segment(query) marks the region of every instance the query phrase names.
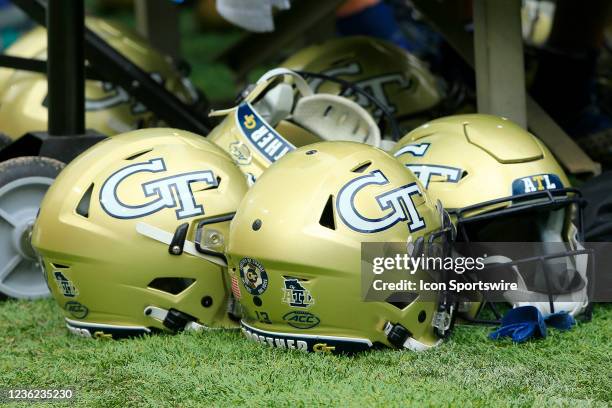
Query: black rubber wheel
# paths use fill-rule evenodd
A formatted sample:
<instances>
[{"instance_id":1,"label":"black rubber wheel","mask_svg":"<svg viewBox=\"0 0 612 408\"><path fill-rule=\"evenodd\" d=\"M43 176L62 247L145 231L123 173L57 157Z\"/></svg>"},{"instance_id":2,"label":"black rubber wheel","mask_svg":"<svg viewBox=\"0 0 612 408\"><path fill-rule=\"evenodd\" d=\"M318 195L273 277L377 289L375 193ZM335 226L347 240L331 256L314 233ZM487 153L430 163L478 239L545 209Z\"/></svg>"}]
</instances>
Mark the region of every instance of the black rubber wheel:
<instances>
[{"instance_id":1,"label":"black rubber wheel","mask_svg":"<svg viewBox=\"0 0 612 408\"><path fill-rule=\"evenodd\" d=\"M48 288L43 275L41 266L30 241L31 232L42 200L47 190L64 166L62 162L53 159L42 157L19 157L0 163L0 292L10 297L24 299L44 297L49 295Z\"/></svg>"}]
</instances>

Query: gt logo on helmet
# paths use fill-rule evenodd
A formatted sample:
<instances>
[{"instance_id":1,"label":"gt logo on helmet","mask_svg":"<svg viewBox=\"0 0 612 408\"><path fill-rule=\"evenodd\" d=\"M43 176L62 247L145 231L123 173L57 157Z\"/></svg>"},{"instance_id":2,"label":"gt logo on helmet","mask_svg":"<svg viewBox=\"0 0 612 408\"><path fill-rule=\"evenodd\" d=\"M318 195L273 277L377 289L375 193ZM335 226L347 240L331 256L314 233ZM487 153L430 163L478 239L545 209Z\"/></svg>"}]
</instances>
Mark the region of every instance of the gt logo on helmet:
<instances>
[{"instance_id":1,"label":"gt logo on helmet","mask_svg":"<svg viewBox=\"0 0 612 408\"><path fill-rule=\"evenodd\" d=\"M211 186L217 186L217 179L211 170L204 170L178 174L161 178L142 184L142 189L145 197L153 198L141 205L128 205L121 200L118 194L118 189L122 182L131 176L138 173L158 173L167 171L163 158L156 158L143 163L134 164L123 168L116 172L105 181L100 192L100 202L103 209L110 215L115 218L127 219L143 217L157 212L165 208L179 208L175 211L177 219L186 218L204 214L204 206L196 204L191 187L192 183L203 182Z\"/></svg>"},{"instance_id":2,"label":"gt logo on helmet","mask_svg":"<svg viewBox=\"0 0 612 408\"><path fill-rule=\"evenodd\" d=\"M362 89L379 101L393 114L398 108L392 104L385 88L391 84L396 84L404 93L413 86L411 79L406 77L400 73L391 73L388 74L370 77L353 83L359 88ZM357 75L364 72L359 63L353 62L347 65L322 71L322 73L333 77L347 75ZM355 94L349 87L341 95L349 97L354 95L358 104L367 109L372 105L371 101L363 95L358 93ZM324 81L323 79L314 79L309 82L312 88L317 91ZM379 112L376 116L380 116Z\"/></svg>"},{"instance_id":3,"label":"gt logo on helmet","mask_svg":"<svg viewBox=\"0 0 612 408\"><path fill-rule=\"evenodd\" d=\"M389 229L399 222L407 220L410 233L425 228L425 222L418 212L413 200L413 195L422 195L416 182L386 192L375 197L380 209L385 212L384 216L374 219L368 218L359 213L355 205L355 198L362 189L369 185L386 185L390 183L381 171L375 170L367 175L355 178L342 187L338 195L336 203L337 211L344 224L356 231L366 233L373 233Z\"/></svg>"},{"instance_id":4,"label":"gt logo on helmet","mask_svg":"<svg viewBox=\"0 0 612 408\"><path fill-rule=\"evenodd\" d=\"M415 157L423 157L426 153L429 147L430 147L430 143L422 143L418 144L411 144L404 146L392 155L395 157L398 157L405 154L409 154Z\"/></svg>"},{"instance_id":5,"label":"gt logo on helmet","mask_svg":"<svg viewBox=\"0 0 612 408\"><path fill-rule=\"evenodd\" d=\"M445 177L445 182L449 182L456 183L460 180L462 172L461 169L452 167L436 165L416 165L406 164L405 166L414 173L424 186L426 189L431 181L432 176L440 176Z\"/></svg>"}]
</instances>

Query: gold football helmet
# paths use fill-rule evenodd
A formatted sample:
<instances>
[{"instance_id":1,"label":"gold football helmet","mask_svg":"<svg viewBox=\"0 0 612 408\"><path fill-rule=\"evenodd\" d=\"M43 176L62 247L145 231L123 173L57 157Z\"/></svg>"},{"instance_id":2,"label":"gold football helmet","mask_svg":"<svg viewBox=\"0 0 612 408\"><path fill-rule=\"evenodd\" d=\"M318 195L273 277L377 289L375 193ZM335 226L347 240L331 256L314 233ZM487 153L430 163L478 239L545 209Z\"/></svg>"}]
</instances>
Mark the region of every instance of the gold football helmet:
<instances>
[{"instance_id":1,"label":"gold football helmet","mask_svg":"<svg viewBox=\"0 0 612 408\"><path fill-rule=\"evenodd\" d=\"M581 251L580 193L572 187L566 175L552 154L541 141L517 125L505 118L489 115L473 114L452 116L431 121L410 132L395 147L392 154L417 176L432 198L440 200L456 222L458 241L485 243L508 242L537 243L563 243L560 255L543 261L542 272L532 265L521 263L520 259L504 259L489 257L490 261L515 262L506 280L519 283L519 291L510 291L503 296L514 306L535 305L544 315L557 311L566 311L574 315L584 311L587 305L587 255L569 255L574 251ZM525 250L558 251L560 246L525 246ZM554 255L551 253L532 253L534 257ZM577 214L578 225L573 224L572 217ZM530 254L522 253L522 260L529 258Z\"/></svg>"},{"instance_id":2,"label":"gold football helmet","mask_svg":"<svg viewBox=\"0 0 612 408\"><path fill-rule=\"evenodd\" d=\"M435 237L446 238L443 210L432 203L414 176L386 153L372 146L351 142L338 141L318 143L298 149L288 154L268 169L246 195L231 225L229 244L227 251L233 290L242 307L242 330L248 338L274 347L295 348L305 351L345 353L364 350L379 344L422 351L440 342L432 322L437 311L436 295L424 301L416 296L409 302L398 304L391 301L371 302L362 300L361 245L366 242L385 242L407 243ZM429 281L433 278L420 269L412 279Z\"/></svg>"},{"instance_id":3,"label":"gold football helmet","mask_svg":"<svg viewBox=\"0 0 612 408\"><path fill-rule=\"evenodd\" d=\"M40 73L0 68L0 131L14 140L29 131L41 131L47 129L47 108L46 104L47 86L46 76ZM189 80L181 75L168 58L152 48L140 37L135 33L121 25L89 16L86 20L87 26L123 55L164 85L180 99L189 104L196 103L199 97L196 90ZM85 86L86 108L86 126L107 135L112 135L139 128L158 125L157 120L145 106L135 101L125 90L110 83L88 80ZM27 58L46 59L46 29L39 27L21 37L5 54Z\"/></svg>"},{"instance_id":4,"label":"gold football helmet","mask_svg":"<svg viewBox=\"0 0 612 408\"><path fill-rule=\"evenodd\" d=\"M229 286L226 281L226 262L223 253L228 234L229 222L247 189L244 177L229 157L218 147L198 135L174 129L157 128L134 131L104 140L86 151L69 164L52 185L44 199L32 235L32 243L42 258L47 282L52 294L64 312L68 330L87 337L123 337L163 330L175 331L188 328L232 326L232 321L228 317Z\"/></svg>"},{"instance_id":5,"label":"gold football helmet","mask_svg":"<svg viewBox=\"0 0 612 408\"><path fill-rule=\"evenodd\" d=\"M324 140L344 140L357 141L379 146L381 142L380 132L372 117L360 106L347 98L328 94L315 94L304 79L293 71L281 68L269 71L260 78L252 89L248 90L240 105L230 109L213 112L211 116L226 116L224 120L209 134L209 138L230 154L252 184L266 168L287 153L298 147Z\"/></svg>"},{"instance_id":6,"label":"gold football helmet","mask_svg":"<svg viewBox=\"0 0 612 408\"><path fill-rule=\"evenodd\" d=\"M330 80L317 76L310 79L310 84L316 92L324 92L353 97L362 106L372 113L378 122L384 119L383 114L364 94L356 93L354 87L348 87L332 80L336 78L351 82L355 87L360 88L378 100L394 117L404 132L412 129L432 117L430 111L438 106L443 99L440 87L435 78L421 61L404 50L390 43L374 38L357 36L332 39L317 45L310 46L298 52L280 65L294 70L326 75ZM390 133L388 127L385 134Z\"/></svg>"}]
</instances>

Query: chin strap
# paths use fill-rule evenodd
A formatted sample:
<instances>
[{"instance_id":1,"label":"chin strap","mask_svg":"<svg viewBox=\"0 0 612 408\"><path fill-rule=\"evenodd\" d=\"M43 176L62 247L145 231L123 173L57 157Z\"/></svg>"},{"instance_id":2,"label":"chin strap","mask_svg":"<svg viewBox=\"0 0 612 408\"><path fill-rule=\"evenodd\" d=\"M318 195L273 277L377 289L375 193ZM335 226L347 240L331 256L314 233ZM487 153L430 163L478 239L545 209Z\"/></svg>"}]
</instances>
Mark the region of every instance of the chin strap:
<instances>
[{"instance_id":1,"label":"chin strap","mask_svg":"<svg viewBox=\"0 0 612 408\"><path fill-rule=\"evenodd\" d=\"M210 330L209 327L197 323L193 317L172 308L168 310L153 306L149 306L144 309L144 315L154 319L162 323L165 327L174 332L183 331L191 331Z\"/></svg>"},{"instance_id":2,"label":"chin strap","mask_svg":"<svg viewBox=\"0 0 612 408\"><path fill-rule=\"evenodd\" d=\"M414 351L426 351L440 344L443 339L439 339L434 345L428 345L420 342L411 337L410 331L400 324L392 324L391 322L387 322L383 329L388 341L393 345L399 348L405 348Z\"/></svg>"},{"instance_id":3,"label":"chin strap","mask_svg":"<svg viewBox=\"0 0 612 408\"><path fill-rule=\"evenodd\" d=\"M142 222L138 222L136 225L136 229L137 233L167 245L172 250L175 245L171 245L174 240L174 236L171 232L165 231L152 225ZM179 246L180 252L184 252L207 260L222 267L227 267L227 263L222 258L205 254L198 251L194 242L185 239L181 239L181 245ZM179 253L175 254L179 256Z\"/></svg>"},{"instance_id":4,"label":"chin strap","mask_svg":"<svg viewBox=\"0 0 612 408\"><path fill-rule=\"evenodd\" d=\"M247 102L249 103L253 102L268 89L277 77L291 77L296 88L303 97L313 96L314 92L310 87L304 78L294 71L284 68L277 68L269 71L262 75L253 86L248 89L242 99L241 103ZM225 116L235 111L238 106L236 106L228 109L218 110L212 110L208 115L212 117L221 116Z\"/></svg>"}]
</instances>

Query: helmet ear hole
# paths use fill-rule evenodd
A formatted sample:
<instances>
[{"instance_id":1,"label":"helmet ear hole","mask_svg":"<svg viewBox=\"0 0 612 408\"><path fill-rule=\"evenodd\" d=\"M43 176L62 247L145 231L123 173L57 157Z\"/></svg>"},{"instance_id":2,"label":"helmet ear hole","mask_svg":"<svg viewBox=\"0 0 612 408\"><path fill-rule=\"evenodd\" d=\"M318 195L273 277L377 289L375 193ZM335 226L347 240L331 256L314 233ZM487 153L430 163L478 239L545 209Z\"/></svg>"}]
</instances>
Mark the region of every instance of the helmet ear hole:
<instances>
[{"instance_id":1,"label":"helmet ear hole","mask_svg":"<svg viewBox=\"0 0 612 408\"><path fill-rule=\"evenodd\" d=\"M89 216L89 213L91 197L93 190L94 184L92 183L87 190L79 202L76 209L76 213L86 218L90 217Z\"/></svg>"},{"instance_id":2,"label":"helmet ear hole","mask_svg":"<svg viewBox=\"0 0 612 408\"><path fill-rule=\"evenodd\" d=\"M409 306L418 298L418 294L410 292L395 292L388 296L385 301L389 304L395 307L400 310L403 310Z\"/></svg>"},{"instance_id":3,"label":"helmet ear hole","mask_svg":"<svg viewBox=\"0 0 612 408\"><path fill-rule=\"evenodd\" d=\"M157 278L152 281L148 284L148 287L154 289L174 295L178 295L179 294L191 286L196 280L192 278L184 278L164 277L162 278Z\"/></svg>"},{"instance_id":4,"label":"helmet ear hole","mask_svg":"<svg viewBox=\"0 0 612 408\"><path fill-rule=\"evenodd\" d=\"M319 222L321 226L334 230L336 229L335 222L333 206L333 197L334 196L330 195L322 212Z\"/></svg>"}]
</instances>

